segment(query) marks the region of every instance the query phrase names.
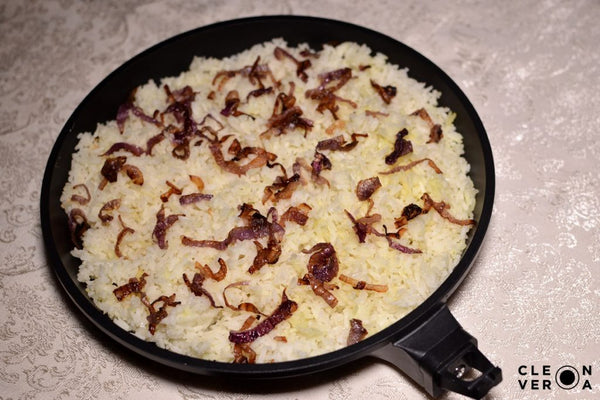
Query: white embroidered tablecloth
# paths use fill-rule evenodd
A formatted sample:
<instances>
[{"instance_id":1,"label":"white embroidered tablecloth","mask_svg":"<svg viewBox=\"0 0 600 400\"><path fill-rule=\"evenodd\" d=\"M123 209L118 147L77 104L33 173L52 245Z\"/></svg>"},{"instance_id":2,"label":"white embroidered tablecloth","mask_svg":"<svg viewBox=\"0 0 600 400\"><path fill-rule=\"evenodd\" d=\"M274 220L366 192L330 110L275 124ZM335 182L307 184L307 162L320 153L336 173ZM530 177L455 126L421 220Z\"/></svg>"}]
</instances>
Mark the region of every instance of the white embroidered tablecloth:
<instances>
[{"instance_id":1,"label":"white embroidered tablecloth","mask_svg":"<svg viewBox=\"0 0 600 400\"><path fill-rule=\"evenodd\" d=\"M598 170L600 159L600 6L599 0L553 1L353 1L330 0L194 1L144 1L6 0L0 3L0 308L0 399L358 399L420 399L428 397L393 367L369 359L322 374L290 382L247 385L185 374L147 363L123 349L94 328L62 292L45 257L40 225L39 200L42 176L52 144L74 108L99 81L126 60L150 46L176 34L214 22L248 16L283 14L321 16L355 23L382 32L416 49L446 71L467 94L484 122L494 151L497 181L493 218L483 247L473 270L448 304L465 329L479 339L479 348L503 370L504 381L490 392L487 399L592 399L600 396L600 181ZM562 366L571 366L579 379L572 389L561 389L559 373ZM459 399L460 395L448 394L443 399Z\"/></svg>"}]
</instances>

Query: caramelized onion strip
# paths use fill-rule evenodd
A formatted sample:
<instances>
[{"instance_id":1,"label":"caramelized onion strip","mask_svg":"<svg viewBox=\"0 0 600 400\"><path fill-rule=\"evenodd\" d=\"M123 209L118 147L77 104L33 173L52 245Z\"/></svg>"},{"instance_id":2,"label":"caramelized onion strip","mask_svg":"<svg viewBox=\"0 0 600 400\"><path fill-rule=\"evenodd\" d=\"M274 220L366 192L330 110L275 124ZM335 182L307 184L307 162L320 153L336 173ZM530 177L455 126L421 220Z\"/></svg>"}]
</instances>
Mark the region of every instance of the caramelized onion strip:
<instances>
[{"instance_id":1,"label":"caramelized onion strip","mask_svg":"<svg viewBox=\"0 0 600 400\"><path fill-rule=\"evenodd\" d=\"M368 335L368 331L363 327L361 320L357 319L350 319L350 329L347 341L347 345L349 346L353 344L357 343L364 339Z\"/></svg>"},{"instance_id":2,"label":"caramelized onion strip","mask_svg":"<svg viewBox=\"0 0 600 400\"><path fill-rule=\"evenodd\" d=\"M112 215L108 214L109 211L112 211L119 208L121 204L121 200L117 198L109 201L102 206L98 214L99 219L101 220L103 224L107 224L109 222L113 219Z\"/></svg>"},{"instance_id":3,"label":"caramelized onion strip","mask_svg":"<svg viewBox=\"0 0 600 400\"><path fill-rule=\"evenodd\" d=\"M256 360L256 352L251 348L249 343L235 343L233 347L234 360L233 363L244 364L254 364ZM240 329L242 331L249 329L256 320L256 317L250 315L245 321Z\"/></svg>"},{"instance_id":4,"label":"caramelized onion strip","mask_svg":"<svg viewBox=\"0 0 600 400\"><path fill-rule=\"evenodd\" d=\"M424 193L421 198L424 202L423 213L428 212L431 208L435 209L442 218L446 219L452 223L458 225L464 226L469 225L474 225L476 222L472 219L458 219L451 215L448 210L451 206L443 202L436 202L432 200L428 193Z\"/></svg>"},{"instance_id":5,"label":"caramelized onion strip","mask_svg":"<svg viewBox=\"0 0 600 400\"><path fill-rule=\"evenodd\" d=\"M123 150L128 152L136 156L140 156L145 153L144 149L136 145L124 142L117 142L112 145L107 151L101 154L101 156L105 156L110 155L118 151Z\"/></svg>"},{"instance_id":6,"label":"caramelized onion strip","mask_svg":"<svg viewBox=\"0 0 600 400\"><path fill-rule=\"evenodd\" d=\"M374 192L378 190L382 185L378 177L373 177L371 178L363 179L358 182L355 192L357 196L358 200L363 201L368 199L372 196Z\"/></svg>"},{"instance_id":7,"label":"caramelized onion strip","mask_svg":"<svg viewBox=\"0 0 600 400\"><path fill-rule=\"evenodd\" d=\"M343 274L339 274L339 278L341 281L351 285L354 289L361 290L369 290L378 292L383 293L388 291L388 286L380 284L374 284L368 283L364 281L353 278Z\"/></svg>"},{"instance_id":8,"label":"caramelized onion strip","mask_svg":"<svg viewBox=\"0 0 600 400\"><path fill-rule=\"evenodd\" d=\"M266 314L262 313L254 304L247 302L240 303L239 305L235 306L230 303L227 298L226 293L227 290L234 287L245 286L249 285L249 281L242 281L238 282L235 282L228 285L223 289L223 297L225 305L229 308L235 311L244 311L262 315L266 317ZM249 327L242 327L241 330L245 330Z\"/></svg>"},{"instance_id":9,"label":"caramelized onion strip","mask_svg":"<svg viewBox=\"0 0 600 400\"><path fill-rule=\"evenodd\" d=\"M396 134L396 138L394 144L394 148L392 152L385 157L385 163L389 165L393 165L397 161L399 157L413 152L412 142L403 138L408 134L407 129L402 129Z\"/></svg>"},{"instance_id":10,"label":"caramelized onion strip","mask_svg":"<svg viewBox=\"0 0 600 400\"><path fill-rule=\"evenodd\" d=\"M309 273L304 275L304 280L307 281L311 288L315 294L323 299L331 308L335 308L338 303L338 299L331 293L325 285L324 282L314 277L312 274Z\"/></svg>"},{"instance_id":11,"label":"caramelized onion strip","mask_svg":"<svg viewBox=\"0 0 600 400\"><path fill-rule=\"evenodd\" d=\"M236 343L248 343L252 342L258 338L267 334L273 330L277 325L292 316L292 314L298 309L298 304L288 298L284 290L282 295L282 299L280 304L272 314L263 320L253 328L247 330L237 331L231 331L229 335L229 341Z\"/></svg>"},{"instance_id":12,"label":"caramelized onion strip","mask_svg":"<svg viewBox=\"0 0 600 400\"><path fill-rule=\"evenodd\" d=\"M163 295L158 298L152 302L148 308L149 310L149 314L147 317L150 332L153 336L157 326L162 320L168 316L167 307L174 307L182 303L175 301L176 294L172 294L171 296L167 296ZM155 308L155 304L161 302L163 303L157 311Z\"/></svg>"},{"instance_id":13,"label":"caramelized onion strip","mask_svg":"<svg viewBox=\"0 0 600 400\"><path fill-rule=\"evenodd\" d=\"M210 303L213 308L222 308L222 306L217 306L214 299L210 293L203 287L203 283L205 279L204 275L201 273L195 273L191 282L185 273L182 276L183 280L186 285L194 295L199 297L203 295L206 296Z\"/></svg>"},{"instance_id":14,"label":"caramelized onion strip","mask_svg":"<svg viewBox=\"0 0 600 400\"><path fill-rule=\"evenodd\" d=\"M202 272L205 277L212 279L216 281L222 281L226 276L228 268L226 262L221 258L219 258L218 261L220 267L217 272L213 272L211 268L207 264L203 265L197 261L195 264L196 269Z\"/></svg>"},{"instance_id":15,"label":"caramelized onion strip","mask_svg":"<svg viewBox=\"0 0 600 400\"><path fill-rule=\"evenodd\" d=\"M437 143L443 138L443 134L442 129L440 124L435 124L428 113L424 108L421 108L412 113L413 116L418 116L425 121L428 125L430 129L429 139L426 143Z\"/></svg>"},{"instance_id":16,"label":"caramelized onion strip","mask_svg":"<svg viewBox=\"0 0 600 400\"><path fill-rule=\"evenodd\" d=\"M118 301L122 301L126 297L132 294L143 294L143 289L146 283L145 279L148 275L147 273L143 273L139 279L135 277L129 279L127 283L120 286L113 290L113 294L114 294Z\"/></svg>"},{"instance_id":17,"label":"caramelized onion strip","mask_svg":"<svg viewBox=\"0 0 600 400\"><path fill-rule=\"evenodd\" d=\"M438 175L443 173L439 167L438 167L434 161L429 158L424 158L422 159L416 160L404 165L400 165L396 166L389 170L380 172L379 173L383 175L387 175L395 173L401 171L406 171L423 162L427 162L427 163Z\"/></svg>"},{"instance_id":18,"label":"caramelized onion strip","mask_svg":"<svg viewBox=\"0 0 600 400\"><path fill-rule=\"evenodd\" d=\"M88 204L91 199L91 195L89 191L89 190L85 184L77 184L73 186L73 189L83 188L86 194L86 197L76 194L71 195L71 200L77 202L81 205L85 205Z\"/></svg>"},{"instance_id":19,"label":"caramelized onion strip","mask_svg":"<svg viewBox=\"0 0 600 400\"><path fill-rule=\"evenodd\" d=\"M116 256L120 258L123 257L122 253L120 249L120 245L123 239L126 234L131 234L135 233L135 230L125 225L120 215L119 214L118 218L120 223L122 227L122 229L119 233L115 244L114 249Z\"/></svg>"}]
</instances>

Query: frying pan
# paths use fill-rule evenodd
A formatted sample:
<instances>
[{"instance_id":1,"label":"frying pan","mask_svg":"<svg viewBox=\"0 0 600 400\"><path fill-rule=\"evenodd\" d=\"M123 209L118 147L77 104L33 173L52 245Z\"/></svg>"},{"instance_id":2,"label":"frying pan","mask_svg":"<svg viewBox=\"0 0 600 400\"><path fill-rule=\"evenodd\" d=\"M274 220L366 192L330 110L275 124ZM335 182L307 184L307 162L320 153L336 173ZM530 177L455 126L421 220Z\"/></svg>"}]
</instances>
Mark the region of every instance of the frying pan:
<instances>
[{"instance_id":1,"label":"frying pan","mask_svg":"<svg viewBox=\"0 0 600 400\"><path fill-rule=\"evenodd\" d=\"M172 368L203 375L250 379L272 379L312 374L340 366L367 356L374 356L393 364L436 398L447 389L479 399L502 380L501 370L490 362L477 348L477 341L463 329L447 308L446 302L470 270L481 246L491 217L495 183L493 159L489 142L483 125L469 100L449 76L421 54L401 43L380 33L352 24L327 19L296 16L266 16L240 19L213 24L181 34L156 45L129 60L98 84L73 112L60 133L49 157L42 184L41 199L41 223L48 259L65 291L82 312L102 331L122 345L147 358ZM198 359L174 353L138 338L117 326L101 311L95 307L76 277L80 262L69 254L72 248L66 215L60 206L60 195L67 179L78 133L95 130L97 123L113 120L119 105L124 103L132 89L152 79L176 75L187 69L194 55L222 58L238 53L251 46L281 36L291 45L306 43L318 51L324 43L351 41L367 45L374 51L387 55L390 62L409 69L410 76L433 87L442 93L439 103L456 112L456 129L464 135L465 156L471 167L470 175L478 191L475 210L476 225L469 233L467 246L459 263L436 291L413 311L387 328L354 345L322 355L299 360L264 364L231 364Z\"/></svg>"}]
</instances>

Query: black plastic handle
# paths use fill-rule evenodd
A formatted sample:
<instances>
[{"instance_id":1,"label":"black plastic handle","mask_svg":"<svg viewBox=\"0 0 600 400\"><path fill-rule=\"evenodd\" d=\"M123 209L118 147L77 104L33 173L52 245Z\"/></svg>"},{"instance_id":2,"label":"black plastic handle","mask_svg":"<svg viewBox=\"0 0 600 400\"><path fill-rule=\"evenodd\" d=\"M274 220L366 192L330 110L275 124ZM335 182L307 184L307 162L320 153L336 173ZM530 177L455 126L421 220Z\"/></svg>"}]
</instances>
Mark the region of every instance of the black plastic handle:
<instances>
[{"instance_id":1,"label":"black plastic handle","mask_svg":"<svg viewBox=\"0 0 600 400\"><path fill-rule=\"evenodd\" d=\"M437 397L447 390L459 393L472 398L478 399L486 395L490 389L502 381L502 374L501 369L493 365L477 348L477 340L466 332L452 315L445 304L441 304L430 316L408 335L378 350L374 355L391 363L400 369L426 390L432 397Z\"/></svg>"}]
</instances>

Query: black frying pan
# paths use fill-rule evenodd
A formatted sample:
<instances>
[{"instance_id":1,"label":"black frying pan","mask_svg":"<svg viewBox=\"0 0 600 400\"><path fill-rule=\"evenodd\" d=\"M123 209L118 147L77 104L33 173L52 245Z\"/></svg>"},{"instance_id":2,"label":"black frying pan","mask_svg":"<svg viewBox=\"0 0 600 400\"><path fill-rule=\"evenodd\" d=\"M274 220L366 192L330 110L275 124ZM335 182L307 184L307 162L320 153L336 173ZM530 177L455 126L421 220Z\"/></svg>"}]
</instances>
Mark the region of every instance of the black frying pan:
<instances>
[{"instance_id":1,"label":"black frying pan","mask_svg":"<svg viewBox=\"0 0 600 400\"><path fill-rule=\"evenodd\" d=\"M271 16L235 20L215 24L187 32L160 43L129 60L106 78L84 99L68 120L57 139L48 161L41 190L41 223L49 261L64 289L79 308L97 327L124 346L143 356L167 366L198 374L242 378L270 379L309 374L333 368L370 355L383 359L397 366L433 396L439 396L445 388L475 398L481 397L502 380L501 369L493 366L478 349L476 340L461 328L444 304L469 271L481 245L491 217L495 182L492 153L485 130L474 108L459 87L439 68L416 51L391 38L371 30L347 23L319 18L288 16ZM476 226L469 234L467 247L460 261L451 274L431 296L412 312L384 330L354 345L319 356L293 361L268 364L241 365L202 360L174 353L142 340L115 325L108 317L95 307L76 277L79 261L70 255L72 246L65 213L60 206L60 194L66 182L78 133L95 130L96 124L114 119L118 106L126 100L132 89L152 79L176 75L188 68L194 55L221 57L229 56L275 37L283 37L291 46L305 42L315 49L320 49L324 43L351 41L367 44L373 51L387 54L390 62L408 68L410 76L442 92L440 103L457 113L456 128L464 135L465 156L471 166L471 176L478 191L475 212Z\"/></svg>"}]
</instances>

